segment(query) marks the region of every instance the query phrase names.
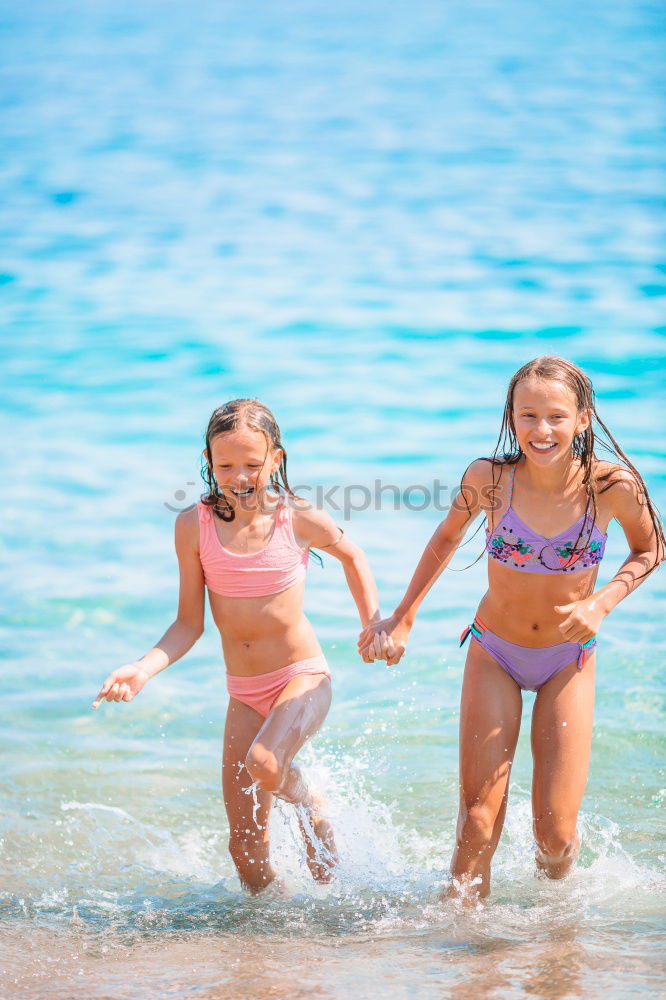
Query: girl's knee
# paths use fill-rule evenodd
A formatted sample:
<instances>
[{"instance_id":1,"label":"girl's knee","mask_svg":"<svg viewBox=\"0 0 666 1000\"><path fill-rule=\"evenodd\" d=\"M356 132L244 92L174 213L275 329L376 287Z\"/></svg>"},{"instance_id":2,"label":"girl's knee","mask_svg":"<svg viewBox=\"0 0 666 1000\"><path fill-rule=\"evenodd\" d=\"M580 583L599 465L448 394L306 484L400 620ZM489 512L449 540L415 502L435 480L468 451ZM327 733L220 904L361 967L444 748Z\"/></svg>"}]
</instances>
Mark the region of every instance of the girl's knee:
<instances>
[{"instance_id":1,"label":"girl's knee","mask_svg":"<svg viewBox=\"0 0 666 1000\"><path fill-rule=\"evenodd\" d=\"M480 849L487 847L492 841L494 836L497 817L497 813L486 805L478 802L470 804L461 803L458 823L457 838L459 844L478 845Z\"/></svg>"},{"instance_id":2,"label":"girl's knee","mask_svg":"<svg viewBox=\"0 0 666 1000\"><path fill-rule=\"evenodd\" d=\"M257 783L262 790L274 792L280 788L284 775L283 770L275 754L260 743L255 743L250 748L245 760L245 766L253 781Z\"/></svg>"},{"instance_id":3,"label":"girl's knee","mask_svg":"<svg viewBox=\"0 0 666 1000\"><path fill-rule=\"evenodd\" d=\"M542 819L534 819L534 835L538 851L543 857L553 861L561 861L568 858L578 850L578 840L575 821L557 820L552 817L547 817Z\"/></svg>"}]
</instances>

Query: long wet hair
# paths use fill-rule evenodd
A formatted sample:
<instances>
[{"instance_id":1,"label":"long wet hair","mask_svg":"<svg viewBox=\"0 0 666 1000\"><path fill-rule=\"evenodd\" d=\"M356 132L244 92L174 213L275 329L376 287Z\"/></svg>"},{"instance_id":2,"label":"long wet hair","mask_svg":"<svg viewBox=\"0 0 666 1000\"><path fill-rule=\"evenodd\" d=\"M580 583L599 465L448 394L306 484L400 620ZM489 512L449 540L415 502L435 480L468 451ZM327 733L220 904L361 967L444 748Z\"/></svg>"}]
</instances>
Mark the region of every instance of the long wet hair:
<instances>
[{"instance_id":1,"label":"long wet hair","mask_svg":"<svg viewBox=\"0 0 666 1000\"><path fill-rule=\"evenodd\" d=\"M257 399L242 398L229 401L216 409L211 416L205 434L205 447L208 460L203 454L201 475L207 489L206 495L202 495L201 502L212 510L217 517L224 521L233 521L235 517L234 509L218 486L211 462L211 442L218 435L243 427L263 434L267 443L266 462L270 451L281 450L283 455L278 469L270 476L269 485L274 492L296 499L287 479L287 455L282 443L280 430L275 417L268 407Z\"/></svg>"},{"instance_id":2,"label":"long wet hair","mask_svg":"<svg viewBox=\"0 0 666 1000\"><path fill-rule=\"evenodd\" d=\"M594 390L591 381L580 368L571 362L555 356L545 356L530 361L519 369L510 380L498 440L493 453L488 460L492 463L493 477L491 508L496 509L494 498L500 480L503 465L515 465L523 455L516 436L513 415L514 394L517 386L528 378L560 382L574 394L579 413L586 410L590 416L588 427L574 437L572 444L572 456L579 460L582 472L582 484L586 492L586 505L580 531L568 560L562 566L563 571L569 568L578 560L589 544L598 513L597 497L622 481L621 470L629 471L634 479L640 502L647 507L658 543L655 563L639 579L651 572L662 561L666 547L666 541L658 511L652 502L643 479L597 412ZM599 447L608 452L619 465L600 475L594 470L598 458L595 449Z\"/></svg>"}]
</instances>

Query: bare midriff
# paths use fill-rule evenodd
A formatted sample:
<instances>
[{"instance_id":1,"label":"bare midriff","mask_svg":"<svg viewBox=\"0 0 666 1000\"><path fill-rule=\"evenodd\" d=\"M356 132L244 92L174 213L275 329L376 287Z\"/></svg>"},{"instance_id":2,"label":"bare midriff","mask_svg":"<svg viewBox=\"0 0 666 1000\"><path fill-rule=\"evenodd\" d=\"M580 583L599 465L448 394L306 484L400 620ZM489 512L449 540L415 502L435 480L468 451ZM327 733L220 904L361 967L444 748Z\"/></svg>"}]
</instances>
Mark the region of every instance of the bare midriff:
<instances>
[{"instance_id":1,"label":"bare midriff","mask_svg":"<svg viewBox=\"0 0 666 1000\"><path fill-rule=\"evenodd\" d=\"M566 616L555 612L554 607L586 598L593 592L597 574L597 567L572 573L540 575L520 572L489 559L488 564L489 588L479 604L478 615L484 625L503 639L525 647L536 647L551 646L566 641L559 629Z\"/></svg>"},{"instance_id":2,"label":"bare midriff","mask_svg":"<svg viewBox=\"0 0 666 1000\"><path fill-rule=\"evenodd\" d=\"M322 655L322 651L311 624L303 612L304 582L300 582L280 593L259 597L228 597L209 591L209 601L213 618L220 632L226 669L230 674L238 676L254 676L279 669L297 661Z\"/></svg>"}]
</instances>

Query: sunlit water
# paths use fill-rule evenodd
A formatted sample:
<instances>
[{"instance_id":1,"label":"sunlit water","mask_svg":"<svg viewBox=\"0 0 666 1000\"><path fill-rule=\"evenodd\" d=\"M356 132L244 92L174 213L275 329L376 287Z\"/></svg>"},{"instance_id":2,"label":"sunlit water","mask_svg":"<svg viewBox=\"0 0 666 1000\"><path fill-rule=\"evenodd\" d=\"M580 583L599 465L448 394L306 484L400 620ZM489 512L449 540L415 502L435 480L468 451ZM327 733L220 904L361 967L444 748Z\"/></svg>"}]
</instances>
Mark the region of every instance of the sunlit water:
<instances>
[{"instance_id":1,"label":"sunlit water","mask_svg":"<svg viewBox=\"0 0 666 1000\"><path fill-rule=\"evenodd\" d=\"M354 655L357 622L341 571L330 559L309 570L307 605L335 674L335 700L325 728L301 759L329 799L341 854L339 877L327 888L311 883L293 813L275 808L272 855L284 888L257 900L242 894L226 851L227 829L218 784L226 694L218 640L211 628L187 658L154 681L131 706L89 707L105 673L151 646L176 609L173 513L196 499L203 428L214 405L240 394L258 395L274 408L284 429L292 485L324 487L336 518L370 555L387 611L394 605L440 513L422 501L437 479L443 503L467 462L495 444L506 380L519 364L540 353L558 352L582 364L594 379L601 411L664 507L663 154L659 89L665 15L656 3L397 3L116 3L2 5L2 184L3 478L3 766L0 921L3 996L140 997L623 997L664 991L663 577L651 579L607 620L600 644L592 770L580 820L583 848L577 871L562 884L536 879L532 855L528 695L505 832L497 852L491 901L477 912L438 902L453 844L457 789L457 709L463 661L456 638L473 613L485 582L476 536L427 599L400 670L364 665ZM361 511L376 482L414 491L395 511L392 492ZM623 559L623 535L614 527L600 581Z\"/></svg>"}]
</instances>

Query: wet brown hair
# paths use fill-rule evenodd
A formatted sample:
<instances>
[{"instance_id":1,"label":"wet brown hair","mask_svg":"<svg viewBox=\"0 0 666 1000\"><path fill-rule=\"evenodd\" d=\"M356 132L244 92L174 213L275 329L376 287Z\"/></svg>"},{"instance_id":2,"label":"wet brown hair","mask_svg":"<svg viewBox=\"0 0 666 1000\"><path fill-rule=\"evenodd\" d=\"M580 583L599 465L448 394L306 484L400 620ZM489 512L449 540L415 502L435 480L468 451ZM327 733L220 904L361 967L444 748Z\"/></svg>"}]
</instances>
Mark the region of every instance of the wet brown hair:
<instances>
[{"instance_id":1,"label":"wet brown hair","mask_svg":"<svg viewBox=\"0 0 666 1000\"><path fill-rule=\"evenodd\" d=\"M516 436L513 415L514 394L517 386L528 378L559 382L572 392L579 412L588 410L590 417L588 427L573 438L571 455L579 460L583 474L582 483L586 491L586 505L579 535L569 559L561 568L566 569L580 557L580 552L588 547L597 515L597 496L626 479L618 473L630 471L641 503L647 506L658 543L655 563L642 576L651 572L663 560L666 542L658 511L652 502L643 479L597 412L595 394L591 381L579 367L571 362L556 356L545 356L530 361L519 369L510 380L498 440L490 460L493 466L493 498L500 479L502 465L516 463L523 454ZM602 475L596 474L595 465L599 459L595 452L598 447L605 449L618 464ZM579 544L583 533L587 535L579 549Z\"/></svg>"},{"instance_id":2,"label":"wet brown hair","mask_svg":"<svg viewBox=\"0 0 666 1000\"><path fill-rule=\"evenodd\" d=\"M267 448L266 459L270 451L282 450L283 455L279 467L270 477L270 488L276 492L295 498L287 480L287 455L282 443L280 430L275 417L268 407L258 399L242 398L229 401L216 409L211 416L205 434L205 448L208 459L203 455L201 474L208 491L200 500L206 506L212 508L216 516L224 521L234 521L235 511L224 496L217 483L210 460L212 440L217 436L242 427L262 433L266 440Z\"/></svg>"}]
</instances>

